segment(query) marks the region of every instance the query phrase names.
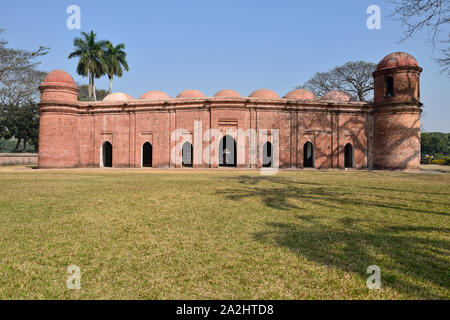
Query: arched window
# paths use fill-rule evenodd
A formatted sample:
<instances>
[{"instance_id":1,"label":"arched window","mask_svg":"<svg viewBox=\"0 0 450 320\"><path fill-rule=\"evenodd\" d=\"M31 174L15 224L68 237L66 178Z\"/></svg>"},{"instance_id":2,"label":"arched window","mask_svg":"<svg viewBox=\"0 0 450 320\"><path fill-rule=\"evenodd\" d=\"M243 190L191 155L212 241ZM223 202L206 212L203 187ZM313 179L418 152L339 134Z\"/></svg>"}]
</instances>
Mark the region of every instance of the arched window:
<instances>
[{"instance_id":1,"label":"arched window","mask_svg":"<svg viewBox=\"0 0 450 320\"><path fill-rule=\"evenodd\" d=\"M392 76L388 76L386 79L386 96L389 97L393 97L394 95L394 81Z\"/></svg>"},{"instance_id":2,"label":"arched window","mask_svg":"<svg viewBox=\"0 0 450 320\"><path fill-rule=\"evenodd\" d=\"M354 157L353 148L352 144L349 143L345 145L344 156L345 159L344 160L345 168L353 168L353 159Z\"/></svg>"},{"instance_id":3,"label":"arched window","mask_svg":"<svg viewBox=\"0 0 450 320\"><path fill-rule=\"evenodd\" d=\"M219 166L237 167L237 162L236 143L232 136L226 135L221 139L219 147Z\"/></svg>"},{"instance_id":4,"label":"arched window","mask_svg":"<svg viewBox=\"0 0 450 320\"><path fill-rule=\"evenodd\" d=\"M304 144L303 153L303 167L309 167L314 168L314 147L312 143L311 142L307 142Z\"/></svg>"},{"instance_id":5,"label":"arched window","mask_svg":"<svg viewBox=\"0 0 450 320\"><path fill-rule=\"evenodd\" d=\"M150 142L146 142L143 144L142 151L142 166L145 167L152 167L152 158L153 154L152 149L152 145Z\"/></svg>"},{"instance_id":6,"label":"arched window","mask_svg":"<svg viewBox=\"0 0 450 320\"><path fill-rule=\"evenodd\" d=\"M191 143L189 142L185 142L182 147L182 166L185 167L192 167L193 165L193 147Z\"/></svg>"},{"instance_id":7,"label":"arched window","mask_svg":"<svg viewBox=\"0 0 450 320\"><path fill-rule=\"evenodd\" d=\"M262 162L263 167L272 167L273 165L273 148L271 142L267 141L263 146L263 164Z\"/></svg>"},{"instance_id":8,"label":"arched window","mask_svg":"<svg viewBox=\"0 0 450 320\"><path fill-rule=\"evenodd\" d=\"M105 141L102 145L101 149L101 167L112 167L112 154L113 150L112 145L109 141Z\"/></svg>"}]
</instances>

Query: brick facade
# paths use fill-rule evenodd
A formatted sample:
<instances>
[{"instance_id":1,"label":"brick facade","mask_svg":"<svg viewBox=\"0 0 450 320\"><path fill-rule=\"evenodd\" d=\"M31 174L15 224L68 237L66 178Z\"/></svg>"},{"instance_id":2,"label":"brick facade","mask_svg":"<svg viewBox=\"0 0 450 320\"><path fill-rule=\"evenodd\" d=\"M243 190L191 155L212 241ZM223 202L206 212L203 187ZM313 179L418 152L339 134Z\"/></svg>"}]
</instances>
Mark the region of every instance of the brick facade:
<instances>
[{"instance_id":1,"label":"brick facade","mask_svg":"<svg viewBox=\"0 0 450 320\"><path fill-rule=\"evenodd\" d=\"M180 167L182 162L171 159L171 153L178 142L170 138L175 129L185 129L184 138L192 143L195 152L199 148L206 149L211 142L194 135L194 121L201 125L203 134L209 129L216 129L221 133L212 139L217 145L228 130L239 129L240 134L254 128L257 137L234 136L238 150L242 150L243 158L238 167L262 167L262 157L257 153L257 165L250 162L250 146L261 142L260 130L265 129L268 133L267 141L272 139L270 132L275 129L279 129L279 168L303 168L305 142L311 142L314 147L314 167L319 168L345 168L345 145L352 144L352 168L418 170L420 162L420 127L419 76L422 69L409 60L402 61L403 53L395 53L383 58L374 74L375 86L374 102L353 102L343 93L328 94L322 99L315 99L311 93L297 89L281 98L269 90L257 90L248 97L241 97L232 90L222 90L213 97L205 97L196 90L186 90L173 100L161 92L150 92L135 100L124 94L116 94L99 102L77 102L78 90L70 76L62 71L57 70L50 73L41 86L42 97L40 107L39 168L100 167L104 164L102 145L108 140L112 145L112 166L119 168L140 168L143 163L143 144L149 142L152 147L152 166L157 168ZM194 158L194 167L219 167L219 156L217 151L206 156L211 158L211 164ZM393 94L387 95L387 77L393 77ZM181 150L177 150L177 157L181 158Z\"/></svg>"}]
</instances>

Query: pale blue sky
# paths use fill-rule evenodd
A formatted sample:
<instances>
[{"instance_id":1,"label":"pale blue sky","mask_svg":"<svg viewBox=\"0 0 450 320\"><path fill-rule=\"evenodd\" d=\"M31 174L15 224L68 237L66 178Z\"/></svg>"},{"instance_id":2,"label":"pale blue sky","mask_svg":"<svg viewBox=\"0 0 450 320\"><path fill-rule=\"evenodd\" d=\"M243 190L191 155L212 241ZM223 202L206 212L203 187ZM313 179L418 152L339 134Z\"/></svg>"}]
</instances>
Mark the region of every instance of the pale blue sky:
<instances>
[{"instance_id":1,"label":"pale blue sky","mask_svg":"<svg viewBox=\"0 0 450 320\"><path fill-rule=\"evenodd\" d=\"M427 33L421 33L415 38L403 43L398 42L402 29L399 23L387 18L392 9L387 1L361 0L335 1L289 1L237 0L217 1L213 0L147 1L43 1L14 0L0 2L0 28L8 29L2 36L9 41L11 47L33 49L43 45L51 47L50 54L42 58L41 70L63 69L72 74L77 82L86 83L87 79L75 75L76 60L66 60L72 48L73 38L79 35L79 30L66 29L66 8L73 3L81 7L81 31L94 30L101 39L125 43L130 70L123 78L115 80L114 91L126 92L137 98L143 93L150 90L163 90L173 97L185 89L197 89L209 96L224 88L234 89L244 96L259 88L270 88L282 96L295 86L306 81L318 71L325 71L351 60L360 60L377 62L390 52L403 51L410 52L424 69L421 81L421 97L425 105L423 123L427 131L450 131L450 78L445 74L441 74L439 66L432 61L432 50L426 42ZM382 15L381 30L368 30L366 26L366 8L373 4L380 6ZM108 85L107 77L97 81L97 87L106 89Z\"/></svg>"}]
</instances>

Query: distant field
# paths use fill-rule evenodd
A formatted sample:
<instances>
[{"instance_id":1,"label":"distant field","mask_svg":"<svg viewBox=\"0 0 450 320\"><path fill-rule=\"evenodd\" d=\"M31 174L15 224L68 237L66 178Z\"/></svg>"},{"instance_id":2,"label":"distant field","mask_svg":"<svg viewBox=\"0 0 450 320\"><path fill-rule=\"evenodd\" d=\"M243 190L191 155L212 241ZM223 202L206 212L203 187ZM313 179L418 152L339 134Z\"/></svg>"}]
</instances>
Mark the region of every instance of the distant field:
<instances>
[{"instance_id":1,"label":"distant field","mask_svg":"<svg viewBox=\"0 0 450 320\"><path fill-rule=\"evenodd\" d=\"M274 176L261 176L258 171L138 170L35 170L10 167L0 169L0 299L24 298L37 299L210 299L450 299L450 174L435 172L407 173L395 172L341 171L284 171ZM381 268L382 287L379 291L366 288L366 268L376 264ZM81 268L81 290L67 290L67 267L73 264Z\"/></svg>"}]
</instances>

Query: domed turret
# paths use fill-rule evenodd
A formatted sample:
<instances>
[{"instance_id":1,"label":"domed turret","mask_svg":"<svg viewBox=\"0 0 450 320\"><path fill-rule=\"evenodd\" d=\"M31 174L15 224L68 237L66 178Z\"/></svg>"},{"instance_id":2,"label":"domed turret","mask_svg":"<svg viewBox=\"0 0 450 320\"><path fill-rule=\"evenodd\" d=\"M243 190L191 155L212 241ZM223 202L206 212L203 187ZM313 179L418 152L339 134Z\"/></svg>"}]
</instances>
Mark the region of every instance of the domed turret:
<instances>
[{"instance_id":1,"label":"domed turret","mask_svg":"<svg viewBox=\"0 0 450 320\"><path fill-rule=\"evenodd\" d=\"M66 72L62 70L53 70L46 76L39 88L41 92L41 102L52 101L69 101L76 102L78 94L78 88L73 79L71 75Z\"/></svg>"},{"instance_id":2,"label":"domed turret","mask_svg":"<svg viewBox=\"0 0 450 320\"><path fill-rule=\"evenodd\" d=\"M66 84L75 85L75 82L70 74L62 70L54 70L47 74L47 75L43 81L45 83L62 83Z\"/></svg>"},{"instance_id":3,"label":"domed turret","mask_svg":"<svg viewBox=\"0 0 450 320\"><path fill-rule=\"evenodd\" d=\"M377 70L379 70L398 67L410 66L414 67L418 67L418 64L415 58L409 54L404 52L396 52L390 54L386 56L381 60L377 66Z\"/></svg>"},{"instance_id":4,"label":"domed turret","mask_svg":"<svg viewBox=\"0 0 450 320\"><path fill-rule=\"evenodd\" d=\"M419 80L422 69L418 65L416 59L406 52L395 52L384 57L377 66L377 70L373 73L374 81L374 115L373 160L374 168L385 169L396 169L419 170L420 166L420 116L421 110Z\"/></svg>"},{"instance_id":5,"label":"domed turret","mask_svg":"<svg viewBox=\"0 0 450 320\"><path fill-rule=\"evenodd\" d=\"M39 108L40 117L39 120L39 149L38 162L40 168L62 168L75 167L79 165L80 158L78 106L77 104L78 88L71 75L62 70L53 70L45 78L39 88L41 92L41 102Z\"/></svg>"}]
</instances>

